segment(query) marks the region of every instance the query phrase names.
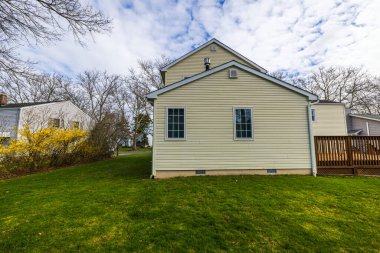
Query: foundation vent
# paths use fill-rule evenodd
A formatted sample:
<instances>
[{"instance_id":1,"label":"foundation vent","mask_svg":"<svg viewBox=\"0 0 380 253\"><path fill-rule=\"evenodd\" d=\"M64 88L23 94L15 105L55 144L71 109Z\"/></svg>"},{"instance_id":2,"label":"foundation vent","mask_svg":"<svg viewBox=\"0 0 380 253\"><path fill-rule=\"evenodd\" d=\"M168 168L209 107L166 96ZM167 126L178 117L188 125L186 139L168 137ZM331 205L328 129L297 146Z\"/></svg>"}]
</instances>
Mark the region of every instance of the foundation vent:
<instances>
[{"instance_id":1,"label":"foundation vent","mask_svg":"<svg viewBox=\"0 0 380 253\"><path fill-rule=\"evenodd\" d=\"M277 174L277 169L267 169L267 174Z\"/></svg>"},{"instance_id":2,"label":"foundation vent","mask_svg":"<svg viewBox=\"0 0 380 253\"><path fill-rule=\"evenodd\" d=\"M204 170L196 170L195 173L197 175L202 175L206 174L206 171Z\"/></svg>"}]
</instances>

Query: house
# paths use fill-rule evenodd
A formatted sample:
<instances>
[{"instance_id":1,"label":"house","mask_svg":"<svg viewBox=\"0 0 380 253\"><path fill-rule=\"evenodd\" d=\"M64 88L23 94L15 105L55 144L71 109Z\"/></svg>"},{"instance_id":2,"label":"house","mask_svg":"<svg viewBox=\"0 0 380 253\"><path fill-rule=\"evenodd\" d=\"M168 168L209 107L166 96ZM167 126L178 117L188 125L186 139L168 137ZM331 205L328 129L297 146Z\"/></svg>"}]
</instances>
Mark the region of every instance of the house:
<instances>
[{"instance_id":1,"label":"house","mask_svg":"<svg viewBox=\"0 0 380 253\"><path fill-rule=\"evenodd\" d=\"M380 115L355 114L348 114L348 130L350 135L371 136L380 136Z\"/></svg>"},{"instance_id":2,"label":"house","mask_svg":"<svg viewBox=\"0 0 380 253\"><path fill-rule=\"evenodd\" d=\"M40 102L8 104L6 95L0 94L0 137L8 139L15 138L19 138L18 130L22 129L23 127L27 125L31 127L32 131L34 131L51 126L66 128L80 128L86 130L90 128L91 118L85 113L71 102L69 101Z\"/></svg>"},{"instance_id":3,"label":"house","mask_svg":"<svg viewBox=\"0 0 380 253\"><path fill-rule=\"evenodd\" d=\"M137 138L137 146L142 147L150 147L152 146L152 142L153 138L152 134L148 133L147 135L146 133L146 142L144 139L144 134L140 134ZM126 138L121 142L121 146L126 147L132 147L133 145L133 139L131 138Z\"/></svg>"},{"instance_id":4,"label":"house","mask_svg":"<svg viewBox=\"0 0 380 253\"><path fill-rule=\"evenodd\" d=\"M316 174L316 170L312 126L312 115L311 111L312 101L317 101L318 97L313 94L268 75L266 70L216 39L212 39L189 53L172 62L160 71L165 85L164 87L148 94L147 98L154 107L152 175L157 178L198 175L253 174L300 174L305 175Z\"/></svg>"},{"instance_id":5,"label":"house","mask_svg":"<svg viewBox=\"0 0 380 253\"><path fill-rule=\"evenodd\" d=\"M312 120L313 132L314 136L346 136L347 134L346 111L345 104L327 100L320 100L316 103L313 103L311 107L312 109Z\"/></svg>"}]
</instances>

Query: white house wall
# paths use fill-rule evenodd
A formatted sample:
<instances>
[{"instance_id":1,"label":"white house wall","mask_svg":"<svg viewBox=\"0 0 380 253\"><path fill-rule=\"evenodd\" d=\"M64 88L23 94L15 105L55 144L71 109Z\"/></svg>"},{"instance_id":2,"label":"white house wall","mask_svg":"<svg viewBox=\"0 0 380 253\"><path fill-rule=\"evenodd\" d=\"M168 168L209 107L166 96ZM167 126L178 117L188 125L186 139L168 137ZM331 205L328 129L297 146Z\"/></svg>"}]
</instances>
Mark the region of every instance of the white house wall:
<instances>
[{"instance_id":1,"label":"white house wall","mask_svg":"<svg viewBox=\"0 0 380 253\"><path fill-rule=\"evenodd\" d=\"M60 102L44 104L26 107L21 108L19 125L18 128L21 129L27 124L31 127L34 132L40 129L45 128L49 126L49 119L55 118L59 118L64 128L70 127L70 122L74 121L79 122L81 128L85 130L89 130L91 126L91 118L71 102L69 101L63 101L65 102Z\"/></svg>"}]
</instances>

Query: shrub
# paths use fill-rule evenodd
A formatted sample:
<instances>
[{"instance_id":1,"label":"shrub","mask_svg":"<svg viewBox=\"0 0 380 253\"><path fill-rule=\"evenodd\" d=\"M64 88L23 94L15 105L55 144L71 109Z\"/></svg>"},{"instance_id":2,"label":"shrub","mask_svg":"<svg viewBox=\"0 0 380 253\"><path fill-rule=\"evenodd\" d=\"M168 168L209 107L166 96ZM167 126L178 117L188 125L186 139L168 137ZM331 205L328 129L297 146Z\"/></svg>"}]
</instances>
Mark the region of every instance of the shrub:
<instances>
[{"instance_id":1,"label":"shrub","mask_svg":"<svg viewBox=\"0 0 380 253\"><path fill-rule=\"evenodd\" d=\"M96 146L92 146L92 141L88 132L80 129L64 129L53 127L46 128L35 132L31 131L30 127L26 127L18 132L22 138L11 140L8 146L0 146L0 174L10 174L25 173L46 168L68 165L84 162L92 161L101 159L107 156L103 151Z\"/></svg>"}]
</instances>

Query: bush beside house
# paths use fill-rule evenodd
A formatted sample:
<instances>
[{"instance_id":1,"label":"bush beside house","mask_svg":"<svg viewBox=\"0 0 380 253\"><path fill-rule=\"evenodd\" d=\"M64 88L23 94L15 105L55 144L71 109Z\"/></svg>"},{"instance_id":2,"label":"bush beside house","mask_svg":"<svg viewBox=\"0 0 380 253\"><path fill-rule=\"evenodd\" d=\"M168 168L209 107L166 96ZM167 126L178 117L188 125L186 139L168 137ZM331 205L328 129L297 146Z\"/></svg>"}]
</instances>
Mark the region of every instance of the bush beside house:
<instances>
[{"instance_id":1,"label":"bush beside house","mask_svg":"<svg viewBox=\"0 0 380 253\"><path fill-rule=\"evenodd\" d=\"M37 131L33 131L28 127L19 131L21 138L11 140L8 146L0 146L0 177L11 177L16 175L25 174L45 169L98 160L111 157L107 145L101 145L98 140L93 138L91 132L79 129L65 129L54 127L45 128Z\"/></svg>"}]
</instances>

